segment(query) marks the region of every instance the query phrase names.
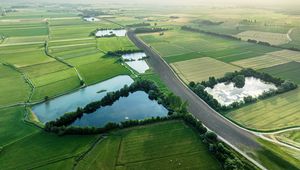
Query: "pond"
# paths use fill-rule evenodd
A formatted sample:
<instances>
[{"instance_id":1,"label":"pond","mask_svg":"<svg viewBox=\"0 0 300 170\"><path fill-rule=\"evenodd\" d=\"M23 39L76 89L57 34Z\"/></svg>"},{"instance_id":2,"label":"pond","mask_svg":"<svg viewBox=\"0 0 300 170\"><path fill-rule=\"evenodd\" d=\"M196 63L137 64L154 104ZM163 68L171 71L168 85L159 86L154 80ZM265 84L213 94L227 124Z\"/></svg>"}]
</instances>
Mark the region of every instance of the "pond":
<instances>
[{"instance_id":1,"label":"pond","mask_svg":"<svg viewBox=\"0 0 300 170\"><path fill-rule=\"evenodd\" d=\"M67 112L75 111L79 107L83 107L88 104L94 101L101 100L105 96L107 92L115 91L121 89L125 85L129 85L133 83L132 78L126 75L122 76L118 76L103 82L80 89L75 92L61 96L52 100L35 105L32 108L32 110L41 122L44 123L54 120L62 115Z\"/></svg>"},{"instance_id":2,"label":"pond","mask_svg":"<svg viewBox=\"0 0 300 170\"><path fill-rule=\"evenodd\" d=\"M93 17L87 17L82 19L86 20L84 21L92 22L96 22L100 21L100 19Z\"/></svg>"},{"instance_id":3,"label":"pond","mask_svg":"<svg viewBox=\"0 0 300 170\"><path fill-rule=\"evenodd\" d=\"M142 91L138 91L133 93L132 93L127 97L122 97L111 106L106 106L97 110L93 113L89 114L84 114L81 118L76 120L71 126L78 126L83 127L87 126L98 127L102 127L110 122L120 122L128 120L142 120L146 118L156 117L158 116L160 117L167 116L168 110L161 105L156 102L158 101L151 100L148 98L148 94Z\"/></svg>"},{"instance_id":4,"label":"pond","mask_svg":"<svg viewBox=\"0 0 300 170\"><path fill-rule=\"evenodd\" d=\"M114 34L119 37L124 36L125 36L127 31L124 29L120 29L122 30L100 30L96 32L95 36L98 37L106 36Z\"/></svg>"},{"instance_id":5,"label":"pond","mask_svg":"<svg viewBox=\"0 0 300 170\"><path fill-rule=\"evenodd\" d=\"M245 86L242 88L238 88L234 86L234 83L230 83L228 84L224 83L220 83L216 85L215 85L213 89L208 87L204 90L210 94L222 105L227 106L235 102L238 102L243 101L244 97L246 97L251 96L255 98L261 95L265 92L267 92L271 90L276 90L277 88L274 84L268 83L265 82L259 79L252 77L246 77L245 80Z\"/></svg>"},{"instance_id":6,"label":"pond","mask_svg":"<svg viewBox=\"0 0 300 170\"><path fill-rule=\"evenodd\" d=\"M126 54L122 55L123 60L124 59L129 60L131 61L126 61L125 63L133 69L137 71L139 73L145 73L145 71L149 69L149 67L147 63L142 59L147 56L146 55L146 54L142 52L136 52L138 53L134 53Z\"/></svg>"}]
</instances>

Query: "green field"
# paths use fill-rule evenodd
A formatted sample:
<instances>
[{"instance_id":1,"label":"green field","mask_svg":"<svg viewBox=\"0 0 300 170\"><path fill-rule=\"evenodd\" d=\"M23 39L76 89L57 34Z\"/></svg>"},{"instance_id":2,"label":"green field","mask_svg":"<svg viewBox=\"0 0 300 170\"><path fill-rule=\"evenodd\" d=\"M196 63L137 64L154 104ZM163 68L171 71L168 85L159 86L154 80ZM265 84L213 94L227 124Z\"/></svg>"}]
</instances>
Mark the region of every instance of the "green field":
<instances>
[{"instance_id":1,"label":"green field","mask_svg":"<svg viewBox=\"0 0 300 170\"><path fill-rule=\"evenodd\" d=\"M172 121L170 122L161 123L143 127L120 131L112 134L106 138L91 151L84 159L80 161L76 169L154 169L161 169L159 168L168 169L220 169L220 166L216 160L212 157L207 148L201 141L198 135L189 127L179 121Z\"/></svg>"},{"instance_id":2,"label":"green field","mask_svg":"<svg viewBox=\"0 0 300 170\"><path fill-rule=\"evenodd\" d=\"M29 98L31 88L22 75L22 74L17 71L9 66L5 66L0 63L0 93L2 97L0 99L0 106L26 102Z\"/></svg>"},{"instance_id":3,"label":"green field","mask_svg":"<svg viewBox=\"0 0 300 170\"><path fill-rule=\"evenodd\" d=\"M240 42L235 40L231 40L203 34L180 30L176 29L177 30L168 31L162 36L156 33L154 34L143 34L139 35L140 38L156 50L164 57L166 61L170 63L174 62L183 61L189 59L204 57L210 57L225 62L231 62L239 60L244 59L260 56L265 54L271 52L278 50L278 49L270 47L265 47L258 45L250 43L244 42Z\"/></svg>"},{"instance_id":4,"label":"green field","mask_svg":"<svg viewBox=\"0 0 300 170\"><path fill-rule=\"evenodd\" d=\"M24 22L26 23L20 22L22 23L16 22L4 23L0 23L0 35L4 35L6 37L23 37L34 36L38 36L47 35L48 33L46 22L40 21L38 22Z\"/></svg>"},{"instance_id":5,"label":"green field","mask_svg":"<svg viewBox=\"0 0 300 170\"><path fill-rule=\"evenodd\" d=\"M112 52L119 50L138 50L136 46L127 38L129 37L111 37L109 38L98 38L97 40L97 44L98 48L105 52L111 51Z\"/></svg>"},{"instance_id":6,"label":"green field","mask_svg":"<svg viewBox=\"0 0 300 170\"><path fill-rule=\"evenodd\" d=\"M261 71L272 75L278 77L283 78L281 79L291 80L296 83L299 84L300 84L300 75L299 77L300 69L300 63L296 62L290 62L290 63L279 65L272 67L260 70Z\"/></svg>"},{"instance_id":7,"label":"green field","mask_svg":"<svg viewBox=\"0 0 300 170\"><path fill-rule=\"evenodd\" d=\"M276 139L280 141L296 147L300 148L300 131L298 130L290 130L292 131L288 131L280 133L275 135Z\"/></svg>"},{"instance_id":8,"label":"green field","mask_svg":"<svg viewBox=\"0 0 300 170\"><path fill-rule=\"evenodd\" d=\"M289 92L272 97L258 102L254 104L249 105L233 111L225 115L227 117L245 127L257 130L267 131L285 128L297 126L300 126L300 88Z\"/></svg>"}]
</instances>

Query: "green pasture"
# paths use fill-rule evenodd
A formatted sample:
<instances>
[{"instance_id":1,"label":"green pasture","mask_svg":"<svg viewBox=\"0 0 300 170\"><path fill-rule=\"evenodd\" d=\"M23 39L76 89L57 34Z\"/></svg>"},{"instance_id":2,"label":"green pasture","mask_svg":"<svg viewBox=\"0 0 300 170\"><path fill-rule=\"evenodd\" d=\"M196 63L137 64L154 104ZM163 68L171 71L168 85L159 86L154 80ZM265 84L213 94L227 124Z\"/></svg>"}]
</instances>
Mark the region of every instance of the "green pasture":
<instances>
[{"instance_id":1,"label":"green pasture","mask_svg":"<svg viewBox=\"0 0 300 170\"><path fill-rule=\"evenodd\" d=\"M111 51L113 52L119 50L135 50L139 49L127 38L129 37L111 37L109 38L98 38L97 41L97 45L99 49L106 52Z\"/></svg>"},{"instance_id":2,"label":"green pasture","mask_svg":"<svg viewBox=\"0 0 300 170\"><path fill-rule=\"evenodd\" d=\"M14 68L0 64L0 95L1 93L0 102L0 106L2 106L20 103L26 102L29 99L31 88L22 75L17 71Z\"/></svg>"},{"instance_id":3,"label":"green pasture","mask_svg":"<svg viewBox=\"0 0 300 170\"><path fill-rule=\"evenodd\" d=\"M31 125L24 123L23 119L24 117L25 112L25 108L23 107L11 107L13 108L8 108L0 109L0 147L7 145L16 141L21 140L27 136L32 135L32 134L37 132L39 130L38 129ZM1 151L0 153L0 159L1 157Z\"/></svg>"},{"instance_id":4,"label":"green pasture","mask_svg":"<svg viewBox=\"0 0 300 170\"><path fill-rule=\"evenodd\" d=\"M160 123L151 125L117 132L110 135L100 143L82 160L78 164L77 169L155 169L161 169L159 168L168 169L220 169L220 165L211 154L201 140L197 133L196 133L189 127L180 121L172 121L170 122Z\"/></svg>"},{"instance_id":5,"label":"green pasture","mask_svg":"<svg viewBox=\"0 0 300 170\"><path fill-rule=\"evenodd\" d=\"M47 26L45 22L40 21L40 22L27 23L21 24L17 22L8 23L2 24L4 23L0 23L0 35L4 35L6 37L16 37L39 36L48 35L48 31Z\"/></svg>"},{"instance_id":6,"label":"green pasture","mask_svg":"<svg viewBox=\"0 0 300 170\"><path fill-rule=\"evenodd\" d=\"M275 66L260 70L261 71L286 80L290 80L298 84L300 84L300 75L299 77L300 69L300 63L296 62L291 62L284 64Z\"/></svg>"}]
</instances>

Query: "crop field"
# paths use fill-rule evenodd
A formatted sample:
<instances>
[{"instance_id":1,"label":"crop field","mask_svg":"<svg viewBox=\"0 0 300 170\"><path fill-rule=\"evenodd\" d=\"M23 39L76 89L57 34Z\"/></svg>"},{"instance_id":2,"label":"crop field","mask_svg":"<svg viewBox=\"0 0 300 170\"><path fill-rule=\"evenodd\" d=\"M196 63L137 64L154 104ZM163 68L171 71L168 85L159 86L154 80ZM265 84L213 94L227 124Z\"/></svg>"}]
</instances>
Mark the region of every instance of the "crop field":
<instances>
[{"instance_id":1,"label":"crop field","mask_svg":"<svg viewBox=\"0 0 300 170\"><path fill-rule=\"evenodd\" d=\"M202 58L189 60L173 63L171 65L172 67L182 80L186 83L188 83L192 81L197 82L208 80L208 78L213 76L216 77L222 77L227 72L232 72L240 69L239 67L233 66L211 58L205 57Z\"/></svg>"},{"instance_id":2,"label":"crop field","mask_svg":"<svg viewBox=\"0 0 300 170\"><path fill-rule=\"evenodd\" d=\"M238 37L242 39L243 40L247 41L249 39L263 42L267 42L273 45L278 45L287 44L290 40L288 38L287 34L275 33L268 32L252 31L246 31L241 33L240 33L236 35Z\"/></svg>"},{"instance_id":3,"label":"crop field","mask_svg":"<svg viewBox=\"0 0 300 170\"><path fill-rule=\"evenodd\" d=\"M285 128L297 126L300 126L300 88L292 91L272 97L258 102L241 108L230 112L225 116L231 119L245 127L249 128L263 131L267 131Z\"/></svg>"},{"instance_id":4,"label":"crop field","mask_svg":"<svg viewBox=\"0 0 300 170\"><path fill-rule=\"evenodd\" d=\"M276 139L285 143L287 143L291 145L295 146L299 148L300 146L300 131L298 130L290 130L292 131L288 131L281 133L275 135Z\"/></svg>"},{"instance_id":5,"label":"crop field","mask_svg":"<svg viewBox=\"0 0 300 170\"><path fill-rule=\"evenodd\" d=\"M50 25L50 38L51 40L72 39L81 38L85 38L89 37L91 32L95 31L98 28L106 28L110 29L119 28L120 26L111 23L103 20L101 20L98 22L90 22L84 21L80 18L75 19L71 18L71 19L52 20L48 21L50 22L49 27Z\"/></svg>"},{"instance_id":6,"label":"crop field","mask_svg":"<svg viewBox=\"0 0 300 170\"><path fill-rule=\"evenodd\" d=\"M93 84L113 77L119 75L130 74L129 70L128 70L118 62L118 58L113 56L108 56L96 48L96 39L77 39L79 40L65 41L51 41L49 44L49 51L52 55L61 59L74 66L78 71L82 77L84 81L88 84Z\"/></svg>"},{"instance_id":7,"label":"crop field","mask_svg":"<svg viewBox=\"0 0 300 170\"><path fill-rule=\"evenodd\" d=\"M300 75L299 77L300 69L300 63L296 62L292 62L284 64L275 66L260 70L261 71L286 80L291 80L296 83L299 84L300 84Z\"/></svg>"},{"instance_id":8,"label":"crop field","mask_svg":"<svg viewBox=\"0 0 300 170\"><path fill-rule=\"evenodd\" d=\"M97 40L97 44L98 48L105 52L111 51L113 52L119 50L137 50L137 47L127 38L129 37L111 37L109 38L98 38Z\"/></svg>"},{"instance_id":9,"label":"crop field","mask_svg":"<svg viewBox=\"0 0 300 170\"><path fill-rule=\"evenodd\" d=\"M232 64L242 67L246 68L261 69L275 66L287 63L294 61L300 61L300 53L298 52L293 51L289 50L283 50L279 51L273 52L268 53L265 55L257 57L232 62Z\"/></svg>"},{"instance_id":10,"label":"crop field","mask_svg":"<svg viewBox=\"0 0 300 170\"><path fill-rule=\"evenodd\" d=\"M121 131L110 135L99 144L82 160L78 164L77 169L155 169L161 169L159 168L168 169L220 169L218 162L210 155L208 150L205 145L203 145L199 136L190 128L183 123L178 121L170 121L172 122L167 122Z\"/></svg>"},{"instance_id":11,"label":"crop field","mask_svg":"<svg viewBox=\"0 0 300 170\"><path fill-rule=\"evenodd\" d=\"M183 61L189 59L204 57L209 57L217 59L224 62L229 62L260 56L265 54L271 52L278 50L278 49L271 47L263 47L259 45L245 42L241 42L198 33L191 32L179 30L174 30L170 31L166 31L163 37L156 33L154 34L143 34L139 35L140 38L156 50L162 56L163 56L168 63Z\"/></svg>"},{"instance_id":12,"label":"crop field","mask_svg":"<svg viewBox=\"0 0 300 170\"><path fill-rule=\"evenodd\" d=\"M0 35L2 35L6 37L14 37L33 36L38 36L47 35L48 33L46 22L44 22L40 21L40 22L17 22L1 22L0 25Z\"/></svg>"},{"instance_id":13,"label":"crop field","mask_svg":"<svg viewBox=\"0 0 300 170\"><path fill-rule=\"evenodd\" d=\"M13 104L26 102L29 98L30 93L31 89L29 85L30 84L27 84L23 76L17 71L9 66L4 65L0 64L0 95L1 93L0 102L0 106L9 105ZM14 93L17 91L19 93Z\"/></svg>"}]
</instances>

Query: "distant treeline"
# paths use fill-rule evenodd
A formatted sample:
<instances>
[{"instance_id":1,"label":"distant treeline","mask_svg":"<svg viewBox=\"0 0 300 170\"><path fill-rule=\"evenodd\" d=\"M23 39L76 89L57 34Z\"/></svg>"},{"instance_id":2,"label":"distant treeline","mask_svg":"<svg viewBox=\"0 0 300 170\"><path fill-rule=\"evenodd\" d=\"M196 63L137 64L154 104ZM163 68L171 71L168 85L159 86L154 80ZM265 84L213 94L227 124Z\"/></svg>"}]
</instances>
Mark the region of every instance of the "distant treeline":
<instances>
[{"instance_id":1,"label":"distant treeline","mask_svg":"<svg viewBox=\"0 0 300 170\"><path fill-rule=\"evenodd\" d=\"M102 15L108 15L108 14L104 12L99 10L85 9L84 10L80 10L78 11L82 13L78 15L82 17L94 17Z\"/></svg>"},{"instance_id":2,"label":"distant treeline","mask_svg":"<svg viewBox=\"0 0 300 170\"><path fill-rule=\"evenodd\" d=\"M137 33L150 33L157 32L161 32L169 30L170 29L164 28L136 28L134 32Z\"/></svg>"},{"instance_id":3,"label":"distant treeline","mask_svg":"<svg viewBox=\"0 0 300 170\"><path fill-rule=\"evenodd\" d=\"M152 24L148 23L142 22L144 23L138 23L126 25L126 27L139 27L148 26L152 26L150 25Z\"/></svg>"},{"instance_id":4,"label":"distant treeline","mask_svg":"<svg viewBox=\"0 0 300 170\"><path fill-rule=\"evenodd\" d=\"M216 79L215 77L209 77L209 80L195 83L196 82L190 82L189 85L190 89L192 90L202 99L210 106L217 111L227 111L233 109L239 108L244 105L246 104L253 103L259 100L259 99L263 99L295 89L299 86L296 84L290 81L286 81L282 79L274 77L266 73L264 73L258 72L252 69L242 69L244 70L227 73L226 73L224 77ZM213 96L206 92L205 89L207 87L213 88L216 84L226 82L226 83L233 82L235 77L239 76L240 75L241 75L245 77L254 77L262 80L266 82L273 83L277 88L277 90L271 90L267 92L265 92L260 96L258 98L254 98L250 96L244 98L244 101L239 102L235 102L228 106L222 106L217 100L213 98Z\"/></svg>"}]
</instances>

